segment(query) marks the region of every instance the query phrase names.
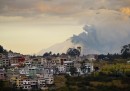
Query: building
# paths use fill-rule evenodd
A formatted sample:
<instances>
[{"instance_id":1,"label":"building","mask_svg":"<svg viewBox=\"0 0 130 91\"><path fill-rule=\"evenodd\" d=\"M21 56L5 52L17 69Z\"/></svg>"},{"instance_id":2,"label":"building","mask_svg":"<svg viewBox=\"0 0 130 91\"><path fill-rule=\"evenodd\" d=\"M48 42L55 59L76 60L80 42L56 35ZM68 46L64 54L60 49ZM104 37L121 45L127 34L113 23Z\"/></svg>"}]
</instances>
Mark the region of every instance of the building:
<instances>
[{"instance_id":1,"label":"building","mask_svg":"<svg viewBox=\"0 0 130 91\"><path fill-rule=\"evenodd\" d=\"M17 57L10 58L10 62L11 66L20 66L24 64L25 60L25 58L21 56Z\"/></svg>"},{"instance_id":2,"label":"building","mask_svg":"<svg viewBox=\"0 0 130 91\"><path fill-rule=\"evenodd\" d=\"M30 67L32 66L32 60L28 60L24 62L24 65Z\"/></svg>"},{"instance_id":3,"label":"building","mask_svg":"<svg viewBox=\"0 0 130 91\"><path fill-rule=\"evenodd\" d=\"M10 60L7 58L3 58L2 61L2 66L5 67L6 67L10 66Z\"/></svg>"},{"instance_id":4,"label":"building","mask_svg":"<svg viewBox=\"0 0 130 91\"><path fill-rule=\"evenodd\" d=\"M72 61L64 61L64 66L66 70L66 72L70 72L70 68L74 67L74 62Z\"/></svg>"},{"instance_id":5,"label":"building","mask_svg":"<svg viewBox=\"0 0 130 91\"><path fill-rule=\"evenodd\" d=\"M42 90L46 89L46 85L45 80L43 77L39 77L41 78L38 78L38 88L42 89Z\"/></svg>"},{"instance_id":6,"label":"building","mask_svg":"<svg viewBox=\"0 0 130 91\"><path fill-rule=\"evenodd\" d=\"M66 67L63 65L57 65L57 69L59 74L63 74L66 73Z\"/></svg>"},{"instance_id":7,"label":"building","mask_svg":"<svg viewBox=\"0 0 130 91\"><path fill-rule=\"evenodd\" d=\"M31 79L30 81L31 87L31 89L38 89L38 83L37 79Z\"/></svg>"},{"instance_id":8,"label":"building","mask_svg":"<svg viewBox=\"0 0 130 91\"><path fill-rule=\"evenodd\" d=\"M53 74L44 74L45 83L48 85L50 85L54 84L54 79Z\"/></svg>"},{"instance_id":9,"label":"building","mask_svg":"<svg viewBox=\"0 0 130 91\"><path fill-rule=\"evenodd\" d=\"M84 63L81 67L82 74L89 74L93 72L94 70L93 63L87 62L88 63Z\"/></svg>"},{"instance_id":10,"label":"building","mask_svg":"<svg viewBox=\"0 0 130 91\"><path fill-rule=\"evenodd\" d=\"M90 61L95 61L97 59L97 55L93 54L89 54L88 56L87 54L87 59Z\"/></svg>"},{"instance_id":11,"label":"building","mask_svg":"<svg viewBox=\"0 0 130 91\"><path fill-rule=\"evenodd\" d=\"M15 53L11 51L10 52L9 50L8 55L9 60L10 58L19 57L23 55L19 53Z\"/></svg>"},{"instance_id":12,"label":"building","mask_svg":"<svg viewBox=\"0 0 130 91\"><path fill-rule=\"evenodd\" d=\"M31 84L31 83L30 79L25 79L21 81L21 87L26 90L28 90L32 89Z\"/></svg>"},{"instance_id":13,"label":"building","mask_svg":"<svg viewBox=\"0 0 130 91\"><path fill-rule=\"evenodd\" d=\"M10 64L10 60L2 54L0 52L0 67L8 67Z\"/></svg>"},{"instance_id":14,"label":"building","mask_svg":"<svg viewBox=\"0 0 130 91\"><path fill-rule=\"evenodd\" d=\"M5 80L5 73L3 69L0 69L0 80Z\"/></svg>"}]
</instances>

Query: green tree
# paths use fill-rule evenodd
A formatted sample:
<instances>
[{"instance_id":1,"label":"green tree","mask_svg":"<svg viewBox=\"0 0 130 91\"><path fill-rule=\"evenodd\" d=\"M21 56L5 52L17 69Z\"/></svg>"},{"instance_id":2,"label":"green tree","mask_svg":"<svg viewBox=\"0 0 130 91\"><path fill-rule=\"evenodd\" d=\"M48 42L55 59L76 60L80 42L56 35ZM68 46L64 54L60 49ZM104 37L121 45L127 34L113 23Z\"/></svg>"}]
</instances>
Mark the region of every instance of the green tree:
<instances>
[{"instance_id":1,"label":"green tree","mask_svg":"<svg viewBox=\"0 0 130 91\"><path fill-rule=\"evenodd\" d=\"M70 71L71 75L73 75L77 73L77 69L75 67L71 67L69 71Z\"/></svg>"},{"instance_id":2,"label":"green tree","mask_svg":"<svg viewBox=\"0 0 130 91\"><path fill-rule=\"evenodd\" d=\"M67 50L67 54L72 57L79 56L80 56L80 51L77 49L73 48L70 48Z\"/></svg>"},{"instance_id":3,"label":"green tree","mask_svg":"<svg viewBox=\"0 0 130 91\"><path fill-rule=\"evenodd\" d=\"M123 58L126 59L130 56L130 44L126 45L124 45L121 50L121 53Z\"/></svg>"},{"instance_id":4,"label":"green tree","mask_svg":"<svg viewBox=\"0 0 130 91\"><path fill-rule=\"evenodd\" d=\"M0 53L3 53L4 51L3 46L0 45Z\"/></svg>"}]
</instances>

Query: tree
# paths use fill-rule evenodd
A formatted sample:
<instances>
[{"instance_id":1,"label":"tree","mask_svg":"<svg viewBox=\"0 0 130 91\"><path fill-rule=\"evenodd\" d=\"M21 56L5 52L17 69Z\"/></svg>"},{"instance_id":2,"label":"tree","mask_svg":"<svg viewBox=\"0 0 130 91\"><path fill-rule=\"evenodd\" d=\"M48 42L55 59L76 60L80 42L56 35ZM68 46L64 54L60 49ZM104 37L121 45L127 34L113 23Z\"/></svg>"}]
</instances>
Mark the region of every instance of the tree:
<instances>
[{"instance_id":1,"label":"tree","mask_svg":"<svg viewBox=\"0 0 130 91\"><path fill-rule=\"evenodd\" d=\"M52 52L50 50L49 55L52 55Z\"/></svg>"},{"instance_id":2,"label":"tree","mask_svg":"<svg viewBox=\"0 0 130 91\"><path fill-rule=\"evenodd\" d=\"M43 54L43 57L47 57L52 56L52 52L50 51L49 53L47 52Z\"/></svg>"},{"instance_id":3,"label":"tree","mask_svg":"<svg viewBox=\"0 0 130 91\"><path fill-rule=\"evenodd\" d=\"M3 53L4 51L3 46L0 45L0 53Z\"/></svg>"},{"instance_id":4,"label":"tree","mask_svg":"<svg viewBox=\"0 0 130 91\"><path fill-rule=\"evenodd\" d=\"M78 56L80 56L80 51L77 49L73 48L69 48L67 51L67 53L68 55L73 57Z\"/></svg>"},{"instance_id":5,"label":"tree","mask_svg":"<svg viewBox=\"0 0 130 91\"><path fill-rule=\"evenodd\" d=\"M81 69L84 74L86 69L85 62L87 60L83 60L81 63Z\"/></svg>"},{"instance_id":6,"label":"tree","mask_svg":"<svg viewBox=\"0 0 130 91\"><path fill-rule=\"evenodd\" d=\"M60 56L59 52L58 54L57 52L57 56Z\"/></svg>"},{"instance_id":7,"label":"tree","mask_svg":"<svg viewBox=\"0 0 130 91\"><path fill-rule=\"evenodd\" d=\"M47 52L43 54L43 57L48 57L49 55L49 53Z\"/></svg>"},{"instance_id":8,"label":"tree","mask_svg":"<svg viewBox=\"0 0 130 91\"><path fill-rule=\"evenodd\" d=\"M124 45L121 50L122 57L126 59L127 58L130 56L130 44L126 45Z\"/></svg>"},{"instance_id":9,"label":"tree","mask_svg":"<svg viewBox=\"0 0 130 91\"><path fill-rule=\"evenodd\" d=\"M71 75L73 75L77 73L77 69L75 67L71 67L69 71L70 71Z\"/></svg>"},{"instance_id":10,"label":"tree","mask_svg":"<svg viewBox=\"0 0 130 91\"><path fill-rule=\"evenodd\" d=\"M55 53L51 55L54 57L58 57L57 56Z\"/></svg>"}]
</instances>

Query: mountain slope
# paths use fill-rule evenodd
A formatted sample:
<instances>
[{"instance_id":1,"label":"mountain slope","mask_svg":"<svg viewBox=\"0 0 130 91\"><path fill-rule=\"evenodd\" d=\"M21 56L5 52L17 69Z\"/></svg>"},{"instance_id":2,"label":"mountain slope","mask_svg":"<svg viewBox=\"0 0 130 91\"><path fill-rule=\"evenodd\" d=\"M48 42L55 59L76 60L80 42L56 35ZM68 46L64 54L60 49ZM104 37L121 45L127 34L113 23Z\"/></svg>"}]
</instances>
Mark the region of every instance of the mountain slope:
<instances>
[{"instance_id":1,"label":"mountain slope","mask_svg":"<svg viewBox=\"0 0 130 91\"><path fill-rule=\"evenodd\" d=\"M95 31L90 29L92 31L88 32L90 31L85 31L79 34L78 36L74 35L72 35L74 36L70 38L62 43L57 44L46 49L42 50L37 54L41 55L45 53L45 52L49 52L52 51L52 53L66 53L66 51L70 48L76 48L80 46L82 49L81 54L89 54L96 53L100 53L99 49L97 48L99 48L99 44L97 39L96 36L93 35L93 31L95 34ZM90 32L90 36L89 34Z\"/></svg>"},{"instance_id":2,"label":"mountain slope","mask_svg":"<svg viewBox=\"0 0 130 91\"><path fill-rule=\"evenodd\" d=\"M37 54L42 55L46 52L50 52L51 51L53 53L66 53L66 51L70 48L74 48L81 47L81 52L82 56L84 53L84 55L89 54L94 54L107 53L105 54L110 53L119 53L121 49L121 46L128 43L126 43L126 42L128 38L126 37L127 38L122 38L123 41L122 42L120 41L116 41L119 39L117 39L118 37L115 33L115 36L117 36L117 38L113 38L113 39L110 37L109 36L112 34L106 35L107 36L108 36L109 37L106 37L105 36L104 34L102 38L102 36L100 36L100 32L97 32L96 28L94 26L90 25L86 25L84 28L84 32L83 32L78 35L73 35L73 36L62 43L57 44L46 49L42 50Z\"/></svg>"}]
</instances>

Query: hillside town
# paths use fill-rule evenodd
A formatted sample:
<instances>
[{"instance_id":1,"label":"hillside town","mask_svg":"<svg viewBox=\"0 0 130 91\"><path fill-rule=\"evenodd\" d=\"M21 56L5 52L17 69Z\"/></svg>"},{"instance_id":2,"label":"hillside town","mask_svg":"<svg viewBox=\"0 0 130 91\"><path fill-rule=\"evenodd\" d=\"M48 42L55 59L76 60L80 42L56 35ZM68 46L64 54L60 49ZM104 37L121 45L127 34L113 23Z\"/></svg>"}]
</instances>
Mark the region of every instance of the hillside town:
<instances>
[{"instance_id":1,"label":"hillside town","mask_svg":"<svg viewBox=\"0 0 130 91\"><path fill-rule=\"evenodd\" d=\"M81 47L76 47L78 48L72 48L68 49L67 53L65 54L50 55L48 55L52 53L46 53L42 56L35 56L25 55L18 53L10 51L6 53L0 53L0 80L5 80L9 82L10 84L10 86L14 86L18 89L26 89L24 90L39 89L44 90L50 88L48 87L53 87L55 83L54 76L59 75L79 76L90 74L94 71L95 71L93 64L93 61L96 60L97 56L98 55L92 55L82 56L80 55L81 49Z\"/></svg>"}]
</instances>

